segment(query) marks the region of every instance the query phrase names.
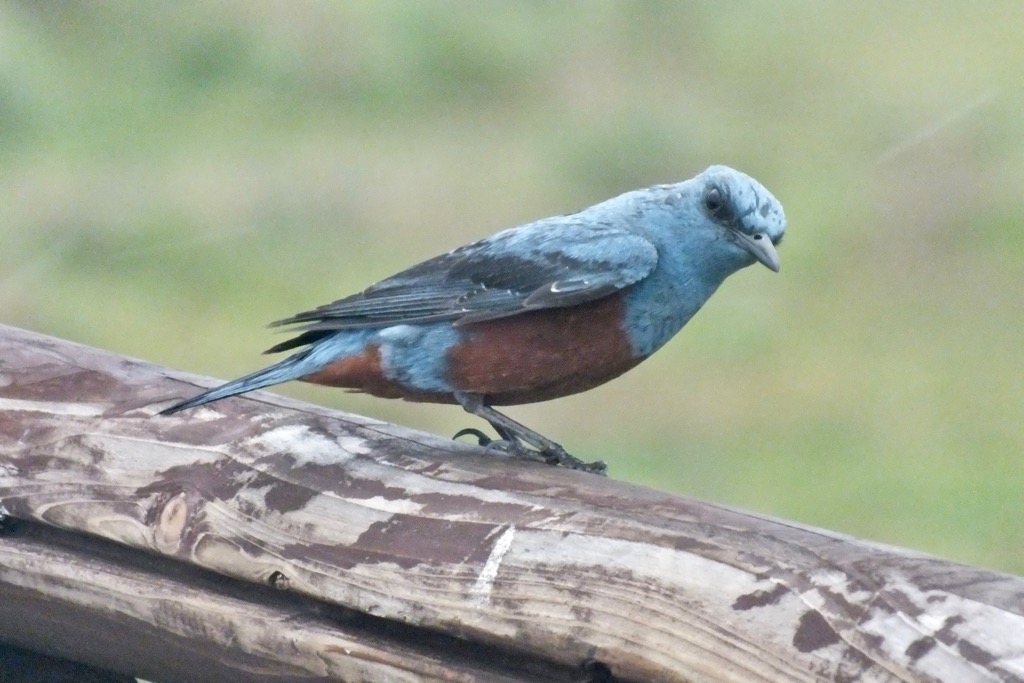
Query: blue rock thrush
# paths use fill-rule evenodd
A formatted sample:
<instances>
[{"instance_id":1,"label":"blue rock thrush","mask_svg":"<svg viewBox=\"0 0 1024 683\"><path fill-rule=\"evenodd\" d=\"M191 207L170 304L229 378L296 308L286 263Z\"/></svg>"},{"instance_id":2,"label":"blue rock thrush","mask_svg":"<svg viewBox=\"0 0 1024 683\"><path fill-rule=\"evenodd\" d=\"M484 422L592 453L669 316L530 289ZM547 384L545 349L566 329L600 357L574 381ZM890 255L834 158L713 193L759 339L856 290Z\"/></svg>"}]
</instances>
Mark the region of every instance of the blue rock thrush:
<instances>
[{"instance_id":1,"label":"blue rock thrush","mask_svg":"<svg viewBox=\"0 0 1024 683\"><path fill-rule=\"evenodd\" d=\"M587 471L604 472L604 463L582 463L554 442L495 410L493 406L545 401L593 388L631 369L662 346L684 326L730 274L757 261L778 272L777 247L786 229L783 208L770 192L749 176L724 166L714 166L688 181L628 192L575 213L545 219L507 230L425 261L350 296L274 323L293 326L298 335L269 349L268 353L302 349L280 362L165 409L164 415L293 379L413 401L455 403L490 423L502 440L491 442L476 429L461 431L517 455Z\"/></svg>"}]
</instances>

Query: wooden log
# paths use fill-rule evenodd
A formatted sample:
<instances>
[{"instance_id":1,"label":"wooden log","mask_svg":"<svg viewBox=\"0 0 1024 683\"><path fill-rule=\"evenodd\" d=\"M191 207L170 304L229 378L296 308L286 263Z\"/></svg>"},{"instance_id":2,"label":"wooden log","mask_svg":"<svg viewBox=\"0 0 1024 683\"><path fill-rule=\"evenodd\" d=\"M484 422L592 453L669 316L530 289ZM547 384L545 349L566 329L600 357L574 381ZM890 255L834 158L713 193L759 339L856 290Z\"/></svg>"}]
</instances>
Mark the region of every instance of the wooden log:
<instances>
[{"instance_id":1,"label":"wooden log","mask_svg":"<svg viewBox=\"0 0 1024 683\"><path fill-rule=\"evenodd\" d=\"M157 681L224 682L374 681L471 680L510 682L569 679L569 670L539 662L516 662L500 651L353 612L270 587L237 581L170 559L141 553L120 545L38 524L18 522L8 527L0 546L0 634L7 642ZM75 681L84 679L78 671L59 680ZM0 676L0 681L21 681Z\"/></svg>"},{"instance_id":2,"label":"wooden log","mask_svg":"<svg viewBox=\"0 0 1024 683\"><path fill-rule=\"evenodd\" d=\"M14 523L0 537L0 606L0 640L126 673L146 672L160 680L241 680L1024 681L1024 580L594 476L496 456L475 447L260 392L170 417L154 416L155 411L211 382L40 335L0 326L0 504ZM193 675L169 664L168 650L201 663ZM52 614L75 614L57 629Z\"/></svg>"}]
</instances>

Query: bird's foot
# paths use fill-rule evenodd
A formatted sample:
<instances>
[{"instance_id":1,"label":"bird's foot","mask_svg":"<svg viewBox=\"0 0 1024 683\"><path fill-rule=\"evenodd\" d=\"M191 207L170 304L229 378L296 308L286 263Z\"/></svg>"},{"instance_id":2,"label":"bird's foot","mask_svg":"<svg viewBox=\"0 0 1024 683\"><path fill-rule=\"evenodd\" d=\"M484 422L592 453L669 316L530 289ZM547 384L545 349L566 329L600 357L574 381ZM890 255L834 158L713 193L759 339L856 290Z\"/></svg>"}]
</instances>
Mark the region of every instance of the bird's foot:
<instances>
[{"instance_id":1,"label":"bird's foot","mask_svg":"<svg viewBox=\"0 0 1024 683\"><path fill-rule=\"evenodd\" d=\"M481 431L474 428L466 428L455 434L453 438L457 439L463 436L472 436L476 438L478 445L496 450L516 457L585 472L606 476L608 466L602 461L587 463L573 456L558 444L552 442L543 451L531 447L519 440L510 438L502 439L492 439Z\"/></svg>"},{"instance_id":2,"label":"bird's foot","mask_svg":"<svg viewBox=\"0 0 1024 683\"><path fill-rule=\"evenodd\" d=\"M514 440L505 438L493 439L477 428L465 428L456 433L452 438L456 440L464 436L472 436L476 439L479 446L495 450L509 455L551 464L558 464L544 457L541 453Z\"/></svg>"}]
</instances>

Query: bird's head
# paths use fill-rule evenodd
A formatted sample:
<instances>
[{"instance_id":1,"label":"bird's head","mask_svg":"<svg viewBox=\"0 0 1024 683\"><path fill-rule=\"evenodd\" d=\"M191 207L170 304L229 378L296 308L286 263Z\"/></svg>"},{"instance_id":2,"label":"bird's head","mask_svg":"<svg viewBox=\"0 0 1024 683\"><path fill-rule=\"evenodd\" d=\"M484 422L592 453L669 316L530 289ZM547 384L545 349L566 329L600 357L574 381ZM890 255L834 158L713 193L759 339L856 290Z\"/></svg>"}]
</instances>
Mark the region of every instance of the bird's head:
<instances>
[{"instance_id":1,"label":"bird's head","mask_svg":"<svg viewBox=\"0 0 1024 683\"><path fill-rule=\"evenodd\" d=\"M784 236L786 221L782 206L769 191L758 182L745 174L725 166L717 165L709 168L687 183L690 191L714 236L718 247L737 260L741 267L757 261L776 272L781 268L776 248Z\"/></svg>"}]
</instances>

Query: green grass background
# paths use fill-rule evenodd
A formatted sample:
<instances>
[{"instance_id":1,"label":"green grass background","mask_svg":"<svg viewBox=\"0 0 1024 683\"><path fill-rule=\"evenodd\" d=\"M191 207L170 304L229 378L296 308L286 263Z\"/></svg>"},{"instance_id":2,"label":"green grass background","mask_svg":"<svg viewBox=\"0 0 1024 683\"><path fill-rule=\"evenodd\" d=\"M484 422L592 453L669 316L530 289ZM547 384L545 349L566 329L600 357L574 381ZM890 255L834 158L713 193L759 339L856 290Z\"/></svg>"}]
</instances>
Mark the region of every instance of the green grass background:
<instances>
[{"instance_id":1,"label":"green grass background","mask_svg":"<svg viewBox=\"0 0 1024 683\"><path fill-rule=\"evenodd\" d=\"M754 175L780 198L790 219L779 276L757 266L733 276L681 335L649 361L611 384L579 396L508 411L584 458L607 460L615 477L1012 572L1024 573L1024 40L1024 3L671 2L35 2L0 2L0 317L5 322L187 370L229 378L261 366L260 351L278 340L263 324L349 293L416 261L508 226L575 209L635 187L687 178L713 163L731 164ZM456 408L403 404L295 384L281 392L443 434L477 423Z\"/></svg>"}]
</instances>

